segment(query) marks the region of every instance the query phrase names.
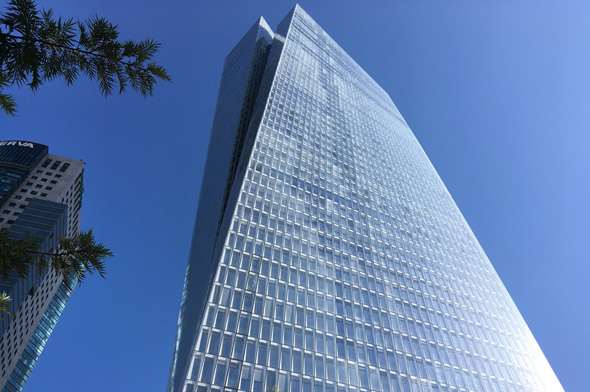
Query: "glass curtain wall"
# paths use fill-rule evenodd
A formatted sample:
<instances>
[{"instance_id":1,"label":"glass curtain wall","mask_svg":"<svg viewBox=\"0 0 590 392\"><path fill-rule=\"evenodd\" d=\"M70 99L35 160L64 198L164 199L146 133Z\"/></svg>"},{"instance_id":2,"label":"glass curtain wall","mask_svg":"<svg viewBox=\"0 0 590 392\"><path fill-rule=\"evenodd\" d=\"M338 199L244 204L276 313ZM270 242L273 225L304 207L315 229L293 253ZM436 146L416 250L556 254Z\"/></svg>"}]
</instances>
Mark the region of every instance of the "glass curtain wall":
<instances>
[{"instance_id":1,"label":"glass curtain wall","mask_svg":"<svg viewBox=\"0 0 590 392\"><path fill-rule=\"evenodd\" d=\"M215 271L185 377L184 391L266 391L275 387L283 392L408 391L557 391L563 390L506 290L437 173L389 96L298 5L279 26L268 57L279 56L279 61L267 67L261 83L268 83L260 119L249 124L254 133L251 151L242 159L243 171L233 188L235 203L230 206L215 263Z\"/></svg>"}]
</instances>

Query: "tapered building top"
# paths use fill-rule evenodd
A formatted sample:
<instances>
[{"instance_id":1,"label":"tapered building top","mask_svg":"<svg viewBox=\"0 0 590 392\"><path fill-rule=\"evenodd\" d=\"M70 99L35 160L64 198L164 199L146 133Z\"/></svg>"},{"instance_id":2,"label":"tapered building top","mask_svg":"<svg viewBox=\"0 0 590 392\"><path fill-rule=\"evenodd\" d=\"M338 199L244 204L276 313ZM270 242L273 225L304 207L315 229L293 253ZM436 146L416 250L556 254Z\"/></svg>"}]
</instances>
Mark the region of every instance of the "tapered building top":
<instances>
[{"instance_id":1,"label":"tapered building top","mask_svg":"<svg viewBox=\"0 0 590 392\"><path fill-rule=\"evenodd\" d=\"M296 5L273 33L261 19L228 56L223 72L186 277L169 385L169 391L265 391L276 386L282 391L562 391L561 386L491 264L441 180L390 97L306 12Z\"/></svg>"}]
</instances>

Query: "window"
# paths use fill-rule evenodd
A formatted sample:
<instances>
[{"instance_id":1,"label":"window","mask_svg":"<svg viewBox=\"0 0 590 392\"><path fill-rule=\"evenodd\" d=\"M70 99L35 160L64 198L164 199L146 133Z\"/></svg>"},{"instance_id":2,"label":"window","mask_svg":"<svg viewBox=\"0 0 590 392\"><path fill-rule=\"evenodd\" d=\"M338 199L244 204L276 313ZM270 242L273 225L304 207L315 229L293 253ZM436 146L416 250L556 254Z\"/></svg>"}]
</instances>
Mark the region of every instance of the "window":
<instances>
[{"instance_id":1,"label":"window","mask_svg":"<svg viewBox=\"0 0 590 392\"><path fill-rule=\"evenodd\" d=\"M50 159L46 159L46 160L42 165L43 168L45 168L53 161Z\"/></svg>"},{"instance_id":2,"label":"window","mask_svg":"<svg viewBox=\"0 0 590 392\"><path fill-rule=\"evenodd\" d=\"M61 163L61 161L55 161L51 167L51 170L56 170Z\"/></svg>"}]
</instances>

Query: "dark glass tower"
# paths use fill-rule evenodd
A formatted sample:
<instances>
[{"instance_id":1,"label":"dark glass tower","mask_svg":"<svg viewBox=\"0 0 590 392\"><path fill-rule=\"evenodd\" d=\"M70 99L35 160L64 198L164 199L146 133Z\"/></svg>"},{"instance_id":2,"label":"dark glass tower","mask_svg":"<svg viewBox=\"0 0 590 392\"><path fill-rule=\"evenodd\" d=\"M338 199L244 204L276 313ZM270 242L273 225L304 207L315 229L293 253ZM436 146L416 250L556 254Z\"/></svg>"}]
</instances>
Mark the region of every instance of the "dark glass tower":
<instances>
[{"instance_id":1,"label":"dark glass tower","mask_svg":"<svg viewBox=\"0 0 590 392\"><path fill-rule=\"evenodd\" d=\"M226 58L211 138L184 289L168 391L266 391L275 387L284 392L414 391L563 391L558 381L494 269L432 165L389 96L299 7L295 7L279 25L275 35L261 18Z\"/></svg>"}]
</instances>

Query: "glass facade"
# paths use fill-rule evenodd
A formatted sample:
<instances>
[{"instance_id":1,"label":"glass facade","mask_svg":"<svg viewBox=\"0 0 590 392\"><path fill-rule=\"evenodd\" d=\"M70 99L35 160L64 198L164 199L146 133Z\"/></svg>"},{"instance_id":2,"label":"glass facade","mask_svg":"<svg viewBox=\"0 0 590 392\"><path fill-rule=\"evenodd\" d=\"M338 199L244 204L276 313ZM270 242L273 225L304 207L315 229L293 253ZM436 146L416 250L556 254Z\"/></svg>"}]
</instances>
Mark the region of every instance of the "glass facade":
<instances>
[{"instance_id":1,"label":"glass facade","mask_svg":"<svg viewBox=\"0 0 590 392\"><path fill-rule=\"evenodd\" d=\"M24 141L0 141L0 206L4 205L10 196L18 187L27 176L30 169L38 164L41 159L47 155L48 151L48 147L40 144Z\"/></svg>"},{"instance_id":2,"label":"glass facade","mask_svg":"<svg viewBox=\"0 0 590 392\"><path fill-rule=\"evenodd\" d=\"M28 378L37 362L67 303L77 281L74 277L69 283L62 281L47 308L43 314L34 331L16 364L5 385L2 389L2 392L18 392L22 391Z\"/></svg>"},{"instance_id":3,"label":"glass facade","mask_svg":"<svg viewBox=\"0 0 590 392\"><path fill-rule=\"evenodd\" d=\"M2 364L2 376L7 379L0 386L1 392L18 392L22 390L62 312L73 289L73 285L67 285L62 282L46 310L44 310L38 323L32 323L21 328L19 332L26 328L26 333L31 327L34 331L29 339L25 339L26 345L19 356L11 371L6 372L5 366L10 364L11 360L10 349L16 346L13 342L14 338L4 336L11 328L11 324L15 323L12 317L4 317L0 325L0 359L7 361ZM17 238L21 239L30 238L38 242L40 251L49 252L57 246L57 239L65 234L67 225L68 205L37 199L32 199L13 225L7 231L9 238ZM11 311L19 321L30 315L26 311L26 301L31 302L36 293L44 293L48 288L48 282L55 278L55 274L49 272L39 273L34 267L26 278L19 278L14 272L9 279L0 279L0 292L4 292L11 297ZM41 305L39 298L34 305Z\"/></svg>"},{"instance_id":4,"label":"glass facade","mask_svg":"<svg viewBox=\"0 0 590 392\"><path fill-rule=\"evenodd\" d=\"M58 239L76 234L79 230L82 184L83 162L50 154L47 146L27 141L0 141L0 230L5 231L9 238L29 238L37 242L41 252L54 252L58 245ZM0 278L0 292L10 296L9 309L10 315L5 315L0 321L0 391L5 392L16 392L22 390L65 306L75 283L67 284L51 269L42 273L32 267L27 277L21 278L13 271L5 278Z\"/></svg>"},{"instance_id":5,"label":"glass facade","mask_svg":"<svg viewBox=\"0 0 590 392\"><path fill-rule=\"evenodd\" d=\"M279 25L269 49L263 54L266 64L247 130L232 133L245 132L235 173L218 177L230 191L215 237L194 237L190 258L169 385L170 391L266 391L277 387L283 392L416 391L562 391L561 386L521 316L467 223L397 108L386 93L297 5ZM221 106L238 111L223 95L226 75L235 64L226 62L215 122ZM206 224L201 218L206 189L204 181L195 230ZM213 155L211 141L205 175L206 179L219 157ZM211 253L205 255L194 251L210 240ZM187 305L196 291L197 274L202 297Z\"/></svg>"}]
</instances>

